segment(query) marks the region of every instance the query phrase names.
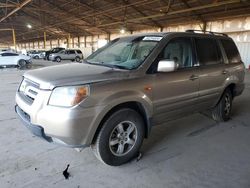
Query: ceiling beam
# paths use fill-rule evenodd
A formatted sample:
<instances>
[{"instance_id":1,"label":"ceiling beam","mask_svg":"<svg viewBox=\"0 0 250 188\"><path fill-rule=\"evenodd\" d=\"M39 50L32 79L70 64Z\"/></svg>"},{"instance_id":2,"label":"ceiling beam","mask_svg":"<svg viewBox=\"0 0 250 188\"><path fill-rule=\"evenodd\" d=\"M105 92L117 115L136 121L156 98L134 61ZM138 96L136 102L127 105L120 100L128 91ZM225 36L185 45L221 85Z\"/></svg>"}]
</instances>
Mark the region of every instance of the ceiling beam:
<instances>
[{"instance_id":1,"label":"ceiling beam","mask_svg":"<svg viewBox=\"0 0 250 188\"><path fill-rule=\"evenodd\" d=\"M47 2L54 7L56 7L56 11L57 10L66 14L66 16L72 16L74 20L75 19L77 19L79 20L77 21L81 21L85 23L91 27L93 25L89 22L88 22L85 20L81 18L78 19L78 17L80 16L74 13L68 12L69 11L65 8L61 7L56 4L54 3L56 2L49 2L46 0L43 1ZM86 33L84 34L86 35L93 35L92 33L86 30L79 27L77 29L81 30ZM107 31L103 29L99 28L97 28L101 31L107 33ZM76 24L75 27L77 27Z\"/></svg>"},{"instance_id":2,"label":"ceiling beam","mask_svg":"<svg viewBox=\"0 0 250 188\"><path fill-rule=\"evenodd\" d=\"M215 3L213 3L205 5L194 7L189 8L180 10L172 11L166 13L162 13L146 16L135 18L129 19L126 21L137 21L146 20L152 18L157 18L167 16L179 14L190 12L197 10L201 10L211 8L217 7L230 4L239 3L242 1L240 0L227 0L227 1ZM120 21L116 22L108 23L100 25L102 27L104 27L114 25L121 24L122 22L123 21ZM164 8L163 6L162 8Z\"/></svg>"},{"instance_id":3,"label":"ceiling beam","mask_svg":"<svg viewBox=\"0 0 250 188\"><path fill-rule=\"evenodd\" d=\"M0 19L0 22L4 21L6 19L18 11L23 7L32 1L33 0L25 0L24 2L20 4L13 10L5 16Z\"/></svg>"}]
</instances>

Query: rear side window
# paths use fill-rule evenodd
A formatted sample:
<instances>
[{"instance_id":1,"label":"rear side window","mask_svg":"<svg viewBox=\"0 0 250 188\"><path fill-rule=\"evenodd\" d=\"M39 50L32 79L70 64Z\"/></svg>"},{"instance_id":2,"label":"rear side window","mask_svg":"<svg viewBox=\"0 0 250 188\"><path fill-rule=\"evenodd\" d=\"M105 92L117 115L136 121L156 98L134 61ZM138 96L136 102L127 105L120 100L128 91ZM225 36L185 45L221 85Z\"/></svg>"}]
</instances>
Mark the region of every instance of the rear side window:
<instances>
[{"instance_id":1,"label":"rear side window","mask_svg":"<svg viewBox=\"0 0 250 188\"><path fill-rule=\"evenodd\" d=\"M237 63L241 61L240 55L237 48L235 44L232 40L221 40L222 45L225 51L228 61L228 63Z\"/></svg>"},{"instance_id":2,"label":"rear side window","mask_svg":"<svg viewBox=\"0 0 250 188\"><path fill-rule=\"evenodd\" d=\"M216 40L207 38L196 38L195 40L196 46L197 56L200 64L203 65L209 65L218 64L222 62L221 59L221 54L219 50L218 44L217 44Z\"/></svg>"},{"instance_id":3,"label":"rear side window","mask_svg":"<svg viewBox=\"0 0 250 188\"><path fill-rule=\"evenodd\" d=\"M75 54L75 51L73 50L69 50L69 54Z\"/></svg>"},{"instance_id":4,"label":"rear side window","mask_svg":"<svg viewBox=\"0 0 250 188\"><path fill-rule=\"evenodd\" d=\"M2 53L2 56L18 56L18 54L14 53Z\"/></svg>"},{"instance_id":5,"label":"rear side window","mask_svg":"<svg viewBox=\"0 0 250 188\"><path fill-rule=\"evenodd\" d=\"M77 50L75 51L79 54L81 54L83 53L79 50Z\"/></svg>"}]
</instances>

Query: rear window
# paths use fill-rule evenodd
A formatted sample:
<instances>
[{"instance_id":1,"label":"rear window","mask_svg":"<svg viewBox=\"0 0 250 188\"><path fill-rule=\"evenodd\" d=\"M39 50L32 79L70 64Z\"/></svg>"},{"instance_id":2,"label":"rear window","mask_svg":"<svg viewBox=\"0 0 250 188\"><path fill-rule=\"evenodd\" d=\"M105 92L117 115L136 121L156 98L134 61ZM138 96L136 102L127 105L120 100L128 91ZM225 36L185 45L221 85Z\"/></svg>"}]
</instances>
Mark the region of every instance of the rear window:
<instances>
[{"instance_id":1,"label":"rear window","mask_svg":"<svg viewBox=\"0 0 250 188\"><path fill-rule=\"evenodd\" d=\"M210 65L217 64L221 63L221 53L219 52L219 48L217 44L216 40L207 38L196 38L195 41L196 45L197 55L199 62L202 65Z\"/></svg>"},{"instance_id":2,"label":"rear window","mask_svg":"<svg viewBox=\"0 0 250 188\"><path fill-rule=\"evenodd\" d=\"M228 61L228 63L237 63L241 61L240 55L237 48L235 44L232 40L221 40L222 45L225 51Z\"/></svg>"}]
</instances>

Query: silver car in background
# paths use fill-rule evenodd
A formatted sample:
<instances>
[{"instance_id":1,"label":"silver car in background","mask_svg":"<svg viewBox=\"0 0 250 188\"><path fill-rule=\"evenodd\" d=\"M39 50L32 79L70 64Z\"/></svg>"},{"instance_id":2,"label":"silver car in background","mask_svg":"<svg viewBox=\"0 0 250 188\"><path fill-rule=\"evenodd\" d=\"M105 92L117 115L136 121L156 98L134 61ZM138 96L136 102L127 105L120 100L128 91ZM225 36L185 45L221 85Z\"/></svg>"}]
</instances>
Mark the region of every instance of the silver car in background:
<instances>
[{"instance_id":1,"label":"silver car in background","mask_svg":"<svg viewBox=\"0 0 250 188\"><path fill-rule=\"evenodd\" d=\"M69 49L65 49L67 50L63 50L57 53L51 53L49 56L49 60L59 62L61 62L61 60L69 60L73 61L80 62L81 59L83 59L83 55L81 51L82 50Z\"/></svg>"}]
</instances>

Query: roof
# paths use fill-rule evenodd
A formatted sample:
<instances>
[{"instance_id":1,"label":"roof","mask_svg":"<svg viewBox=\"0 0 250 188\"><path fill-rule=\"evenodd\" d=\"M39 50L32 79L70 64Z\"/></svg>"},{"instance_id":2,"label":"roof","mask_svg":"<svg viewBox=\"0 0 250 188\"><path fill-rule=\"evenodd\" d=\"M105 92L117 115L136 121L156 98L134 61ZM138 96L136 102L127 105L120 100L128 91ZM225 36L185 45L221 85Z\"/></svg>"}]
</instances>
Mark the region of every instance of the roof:
<instances>
[{"instance_id":1,"label":"roof","mask_svg":"<svg viewBox=\"0 0 250 188\"><path fill-rule=\"evenodd\" d=\"M137 1L127 0L58 0L54 1L48 0L5 0L0 2L0 29L15 29L16 37L17 42L28 42L40 39L43 40L44 30L48 39L66 38L68 35L73 36L86 36L116 33L123 27L130 31L142 30L151 28L162 28L173 25L191 23L202 23L210 21L250 15L250 1L246 0L139 0ZM11 31L0 31L0 41L7 42L12 41L12 35ZM27 24L32 25L31 29L27 28Z\"/></svg>"}]
</instances>

